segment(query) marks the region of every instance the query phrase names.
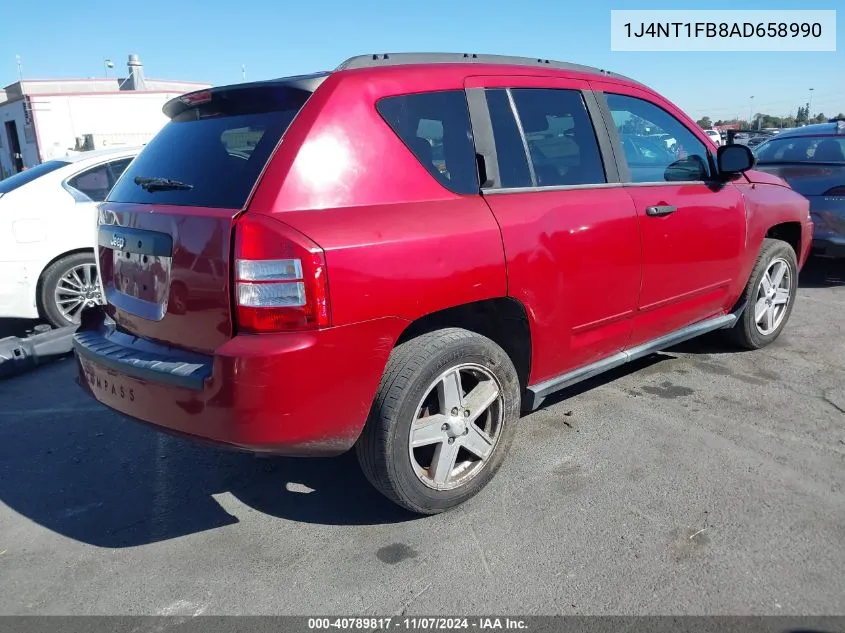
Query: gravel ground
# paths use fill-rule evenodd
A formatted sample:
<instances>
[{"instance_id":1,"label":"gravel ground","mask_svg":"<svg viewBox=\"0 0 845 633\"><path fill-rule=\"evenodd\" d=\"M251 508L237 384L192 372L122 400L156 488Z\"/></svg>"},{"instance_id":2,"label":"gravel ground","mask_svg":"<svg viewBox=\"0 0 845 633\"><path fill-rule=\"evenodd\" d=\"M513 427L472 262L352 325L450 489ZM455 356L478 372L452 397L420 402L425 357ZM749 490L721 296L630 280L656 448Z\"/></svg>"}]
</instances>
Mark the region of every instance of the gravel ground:
<instances>
[{"instance_id":1,"label":"gravel ground","mask_svg":"<svg viewBox=\"0 0 845 633\"><path fill-rule=\"evenodd\" d=\"M569 390L522 420L512 453L493 482L475 499L452 513L429 518L407 516L370 490L350 456L327 460L260 459L203 448L149 430L97 406L73 383L73 362L64 359L0 384L0 614L504 614L845 614L845 320L845 269L813 262L804 276L792 319L777 344L757 353L736 353L722 347L715 336L695 341ZM26 330L32 323L9 322L5 334Z\"/></svg>"}]
</instances>

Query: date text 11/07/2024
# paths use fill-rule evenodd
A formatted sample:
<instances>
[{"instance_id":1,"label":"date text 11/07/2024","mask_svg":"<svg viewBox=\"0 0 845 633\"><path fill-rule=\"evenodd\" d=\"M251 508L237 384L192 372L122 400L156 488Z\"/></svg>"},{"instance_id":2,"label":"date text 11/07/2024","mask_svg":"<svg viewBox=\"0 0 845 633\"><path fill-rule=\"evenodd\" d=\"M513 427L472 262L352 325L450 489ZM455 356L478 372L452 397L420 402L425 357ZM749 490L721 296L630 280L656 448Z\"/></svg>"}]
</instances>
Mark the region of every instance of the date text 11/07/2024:
<instances>
[{"instance_id":1,"label":"date text 11/07/2024","mask_svg":"<svg viewBox=\"0 0 845 633\"><path fill-rule=\"evenodd\" d=\"M529 627L523 619L504 617L477 617L473 618L461 617L357 617L341 618L308 618L308 630L330 630L334 629L351 630L399 630L416 631L439 630L478 630L482 631L505 630L525 630Z\"/></svg>"},{"instance_id":2,"label":"date text 11/07/2024","mask_svg":"<svg viewBox=\"0 0 845 633\"><path fill-rule=\"evenodd\" d=\"M820 38L822 34L822 26L819 22L788 23L780 22L758 23L746 22L742 23L688 22L643 22L638 24L624 23L627 38L694 38L734 38Z\"/></svg>"}]
</instances>

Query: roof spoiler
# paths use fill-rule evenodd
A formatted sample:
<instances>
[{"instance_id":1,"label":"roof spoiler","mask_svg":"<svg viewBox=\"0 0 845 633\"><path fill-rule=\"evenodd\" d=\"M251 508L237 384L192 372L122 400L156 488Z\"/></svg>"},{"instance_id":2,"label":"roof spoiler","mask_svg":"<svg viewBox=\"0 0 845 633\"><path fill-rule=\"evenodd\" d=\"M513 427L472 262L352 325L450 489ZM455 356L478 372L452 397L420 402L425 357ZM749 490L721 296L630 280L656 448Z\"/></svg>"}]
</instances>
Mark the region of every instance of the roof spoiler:
<instances>
[{"instance_id":1,"label":"roof spoiler","mask_svg":"<svg viewBox=\"0 0 845 633\"><path fill-rule=\"evenodd\" d=\"M216 96L220 96L225 93L232 93L243 91L265 90L275 88L286 88L313 93L329 75L327 71L312 74L286 77L271 80L227 85L190 92L167 101L162 108L162 112L171 119L190 108L213 100Z\"/></svg>"}]
</instances>

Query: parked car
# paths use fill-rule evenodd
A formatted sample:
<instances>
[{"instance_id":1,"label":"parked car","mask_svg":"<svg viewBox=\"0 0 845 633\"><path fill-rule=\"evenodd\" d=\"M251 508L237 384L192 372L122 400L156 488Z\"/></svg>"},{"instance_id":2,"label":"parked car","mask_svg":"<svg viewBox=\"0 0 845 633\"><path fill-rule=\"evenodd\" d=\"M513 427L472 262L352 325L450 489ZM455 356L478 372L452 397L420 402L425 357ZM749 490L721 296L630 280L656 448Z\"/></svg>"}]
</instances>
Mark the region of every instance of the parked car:
<instances>
[{"instance_id":1,"label":"parked car","mask_svg":"<svg viewBox=\"0 0 845 633\"><path fill-rule=\"evenodd\" d=\"M333 72L216 88L175 98L163 107L171 122L147 145L99 209L99 259L107 304L86 310L74 341L81 385L110 408L166 431L253 452L292 455L335 455L354 448L366 476L386 497L417 513L436 513L457 506L481 490L502 464L521 414L539 408L550 393L708 331L723 330L744 348L760 349L779 337L795 304L798 272L805 261L812 229L807 201L779 178L752 170L753 156L745 146L715 147L696 123L660 95L631 79L585 66L512 57L399 54L353 57ZM661 130L676 140L676 149L659 160L629 163L619 144L636 129ZM246 158L232 156L223 140L230 129L255 131L259 137ZM194 267L198 257L207 258L230 285L203 284L204 302L190 301L204 271ZM171 311L168 289L191 275L182 309ZM442 169L435 164L434 146L442 146Z\"/></svg>"},{"instance_id":2,"label":"parked car","mask_svg":"<svg viewBox=\"0 0 845 633\"><path fill-rule=\"evenodd\" d=\"M796 191L808 198L815 227L812 251L819 256L840 258L845 257L845 121L832 121L826 123L811 125L782 132L754 148L758 169L785 179Z\"/></svg>"},{"instance_id":3,"label":"parked car","mask_svg":"<svg viewBox=\"0 0 845 633\"><path fill-rule=\"evenodd\" d=\"M141 148L122 148L81 153L74 156L48 161L0 181L0 317L44 319L57 328L78 323L81 309L101 301L94 251L97 217L96 204L104 200L111 188Z\"/></svg>"},{"instance_id":4,"label":"parked car","mask_svg":"<svg viewBox=\"0 0 845 633\"><path fill-rule=\"evenodd\" d=\"M722 144L722 139L721 135L718 130L713 129L705 130L705 134L712 140L717 147Z\"/></svg>"}]
</instances>

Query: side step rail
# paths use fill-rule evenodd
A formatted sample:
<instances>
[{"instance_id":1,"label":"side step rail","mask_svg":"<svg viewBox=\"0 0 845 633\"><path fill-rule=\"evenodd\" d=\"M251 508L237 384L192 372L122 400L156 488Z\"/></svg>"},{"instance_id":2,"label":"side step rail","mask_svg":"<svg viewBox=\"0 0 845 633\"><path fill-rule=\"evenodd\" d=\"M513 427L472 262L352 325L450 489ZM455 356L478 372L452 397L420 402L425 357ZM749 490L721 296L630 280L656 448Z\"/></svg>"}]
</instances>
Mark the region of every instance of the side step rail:
<instances>
[{"instance_id":1,"label":"side step rail","mask_svg":"<svg viewBox=\"0 0 845 633\"><path fill-rule=\"evenodd\" d=\"M708 332L732 327L737 321L746 307L744 302L731 313L711 318L691 325L642 345L620 352L602 360L528 387L526 397L526 411L534 411L541 406L546 397L553 393L615 368L645 357Z\"/></svg>"}]
</instances>

